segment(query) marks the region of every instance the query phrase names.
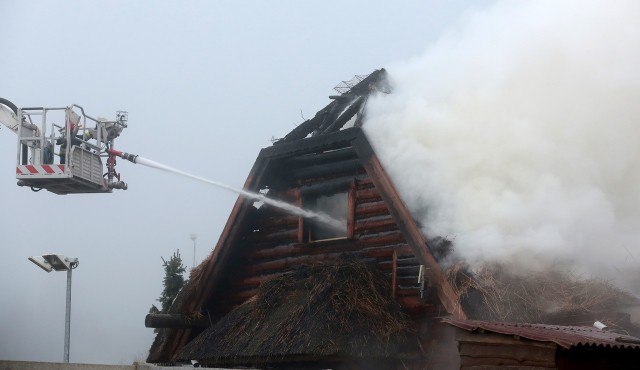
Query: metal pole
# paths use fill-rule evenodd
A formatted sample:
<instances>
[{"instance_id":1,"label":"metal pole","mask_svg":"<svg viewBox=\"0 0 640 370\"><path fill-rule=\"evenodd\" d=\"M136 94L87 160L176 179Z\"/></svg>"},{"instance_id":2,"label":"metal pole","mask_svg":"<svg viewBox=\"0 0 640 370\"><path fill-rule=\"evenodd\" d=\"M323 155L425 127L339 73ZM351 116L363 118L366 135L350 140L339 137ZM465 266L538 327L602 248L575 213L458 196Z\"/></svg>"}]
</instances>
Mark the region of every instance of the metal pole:
<instances>
[{"instance_id":1,"label":"metal pole","mask_svg":"<svg viewBox=\"0 0 640 370\"><path fill-rule=\"evenodd\" d=\"M67 269L67 280L66 303L65 326L64 353L64 357L63 362L65 363L69 363L70 334L70 322L71 300L71 290L72 272L72 268Z\"/></svg>"},{"instance_id":2,"label":"metal pole","mask_svg":"<svg viewBox=\"0 0 640 370\"><path fill-rule=\"evenodd\" d=\"M191 236L190 237L193 242L193 260L192 269L196 268L195 267L196 259L196 244L197 234L193 233L189 235Z\"/></svg>"}]
</instances>

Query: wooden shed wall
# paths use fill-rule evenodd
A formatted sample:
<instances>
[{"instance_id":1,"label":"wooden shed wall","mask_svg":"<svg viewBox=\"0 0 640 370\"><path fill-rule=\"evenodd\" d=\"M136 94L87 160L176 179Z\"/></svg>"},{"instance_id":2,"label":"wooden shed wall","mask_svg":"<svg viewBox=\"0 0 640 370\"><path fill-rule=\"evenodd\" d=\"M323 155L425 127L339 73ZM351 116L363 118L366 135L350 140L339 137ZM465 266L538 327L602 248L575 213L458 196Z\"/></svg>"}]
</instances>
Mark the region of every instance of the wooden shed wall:
<instances>
[{"instance_id":1,"label":"wooden shed wall","mask_svg":"<svg viewBox=\"0 0 640 370\"><path fill-rule=\"evenodd\" d=\"M559 369L556 365L556 345L552 343L538 342L525 339L520 339L498 334L473 334L466 332L459 332L457 339L459 344L460 370L476 370L481 369L488 370L492 369L499 370L544 370Z\"/></svg>"}]
</instances>

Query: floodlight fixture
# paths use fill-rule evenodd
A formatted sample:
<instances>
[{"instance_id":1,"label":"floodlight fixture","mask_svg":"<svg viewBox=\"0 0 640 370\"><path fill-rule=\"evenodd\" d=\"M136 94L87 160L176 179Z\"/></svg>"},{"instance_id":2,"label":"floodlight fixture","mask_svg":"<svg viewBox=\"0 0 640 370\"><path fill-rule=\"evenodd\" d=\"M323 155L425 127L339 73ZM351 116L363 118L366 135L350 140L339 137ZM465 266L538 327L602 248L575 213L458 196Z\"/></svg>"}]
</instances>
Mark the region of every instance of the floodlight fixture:
<instances>
[{"instance_id":1,"label":"floodlight fixture","mask_svg":"<svg viewBox=\"0 0 640 370\"><path fill-rule=\"evenodd\" d=\"M77 267L78 263L78 258L70 258L60 254L47 254L40 256L33 256L28 258L29 260L47 272L51 272L52 270L59 271L68 271Z\"/></svg>"},{"instance_id":2,"label":"floodlight fixture","mask_svg":"<svg viewBox=\"0 0 640 370\"><path fill-rule=\"evenodd\" d=\"M41 256L33 256L28 258L29 260L48 273L52 271L53 267Z\"/></svg>"}]
</instances>

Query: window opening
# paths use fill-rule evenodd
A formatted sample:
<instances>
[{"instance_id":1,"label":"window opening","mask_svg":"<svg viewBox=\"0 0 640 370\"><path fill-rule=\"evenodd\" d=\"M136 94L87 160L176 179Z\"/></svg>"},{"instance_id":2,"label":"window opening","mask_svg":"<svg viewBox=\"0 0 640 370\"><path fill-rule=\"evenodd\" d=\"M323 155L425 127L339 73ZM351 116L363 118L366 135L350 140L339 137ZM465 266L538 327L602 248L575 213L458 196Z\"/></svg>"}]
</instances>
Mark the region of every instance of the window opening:
<instances>
[{"instance_id":1,"label":"window opening","mask_svg":"<svg viewBox=\"0 0 640 370\"><path fill-rule=\"evenodd\" d=\"M315 219L307 219L308 229L309 241L315 241L342 238L347 238L347 231L348 203L349 193L346 191L327 195L321 195L306 197L305 202L306 207L315 211L326 214L337 220L343 221L344 227L337 229Z\"/></svg>"}]
</instances>

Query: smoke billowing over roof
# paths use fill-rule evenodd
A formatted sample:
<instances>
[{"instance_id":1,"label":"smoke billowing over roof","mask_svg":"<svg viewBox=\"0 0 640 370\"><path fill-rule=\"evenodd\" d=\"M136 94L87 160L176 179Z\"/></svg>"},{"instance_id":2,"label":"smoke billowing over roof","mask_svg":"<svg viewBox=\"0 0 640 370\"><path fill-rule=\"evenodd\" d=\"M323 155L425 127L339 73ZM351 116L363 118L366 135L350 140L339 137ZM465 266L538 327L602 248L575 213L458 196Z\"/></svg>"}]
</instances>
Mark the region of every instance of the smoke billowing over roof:
<instances>
[{"instance_id":1,"label":"smoke billowing over roof","mask_svg":"<svg viewBox=\"0 0 640 370\"><path fill-rule=\"evenodd\" d=\"M639 291L640 241L640 146L636 143L640 133L640 75L636 67L640 64L640 5L636 2L499 2L484 12L473 14L418 58L387 67L394 94L381 94L369 100L365 128L385 166L417 220L421 220L427 235L454 238L456 253L471 261L500 261L536 269L558 262L585 274L613 278L616 284Z\"/></svg>"}]
</instances>

